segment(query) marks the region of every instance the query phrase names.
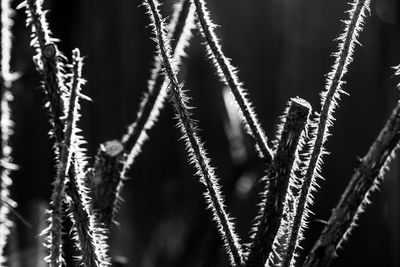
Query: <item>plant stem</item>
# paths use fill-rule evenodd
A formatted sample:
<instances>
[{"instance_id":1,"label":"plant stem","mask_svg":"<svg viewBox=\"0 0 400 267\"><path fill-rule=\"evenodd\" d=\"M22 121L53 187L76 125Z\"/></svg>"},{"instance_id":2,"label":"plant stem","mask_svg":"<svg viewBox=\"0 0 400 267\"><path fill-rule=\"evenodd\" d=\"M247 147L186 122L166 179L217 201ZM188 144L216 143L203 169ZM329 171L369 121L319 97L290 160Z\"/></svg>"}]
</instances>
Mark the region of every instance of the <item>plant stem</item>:
<instances>
[{"instance_id":1,"label":"plant stem","mask_svg":"<svg viewBox=\"0 0 400 267\"><path fill-rule=\"evenodd\" d=\"M349 20L345 21L345 26L344 31L339 37L338 52L334 54L335 60L332 70L328 75L326 86L326 90L322 92L321 96L322 108L319 116L313 126L316 130L311 139L312 154L309 157L308 167L304 177L303 184L298 201L296 213L294 218L293 227L289 243L296 243L296 247L298 247L303 231L306 226L306 218L308 217L309 207L312 203L312 192L315 191L316 179L320 176L319 172L322 167L322 161L323 155L327 153L323 147L329 135L329 129L333 124L333 113L336 107L341 93L346 93L340 88L345 81L342 80L347 71L347 67L352 61L352 57L359 33L361 32L363 27L365 14L369 8L370 0L354 0L351 4L351 9L347 12L350 16ZM292 253L291 265L294 265L294 253Z\"/></svg>"},{"instance_id":2,"label":"plant stem","mask_svg":"<svg viewBox=\"0 0 400 267\"><path fill-rule=\"evenodd\" d=\"M165 77L162 74L162 60L157 56L154 61L154 69L152 73L151 78L148 82L148 88L140 104L139 110L136 115L136 120L128 126L128 130L121 140L111 140L102 144L98 150L92 173L89 178L92 190L93 208L99 212L99 218L101 222L110 227L121 199L119 195L122 189L123 183L126 173L133 164L136 158L140 154L143 145L148 137L146 132L152 128L157 121L160 110L162 109L165 101L168 84ZM194 11L189 0L182 0L175 6L173 17L168 27L171 38L171 46L174 52L173 60L179 64L185 53L185 49L189 44L194 18Z\"/></svg>"},{"instance_id":3,"label":"plant stem","mask_svg":"<svg viewBox=\"0 0 400 267\"><path fill-rule=\"evenodd\" d=\"M206 199L214 214L214 219L217 223L229 255L233 266L241 266L243 263L242 254L238 239L233 229L233 225L225 210L217 179L206 155L206 153L196 133L195 127L188 111L187 100L181 89L176 77L176 67L172 65L168 38L165 35L165 30L163 25L163 21L158 11L158 1L146 0L145 5L150 16L157 42L159 52L164 64L166 74L169 80L171 88L169 92L170 98L178 117L180 121L179 125L185 137L190 156L190 162L196 165L200 179L207 189L206 194Z\"/></svg>"},{"instance_id":4,"label":"plant stem","mask_svg":"<svg viewBox=\"0 0 400 267\"><path fill-rule=\"evenodd\" d=\"M1 105L0 132L1 137L0 158L1 159L0 166L0 232L0 265L4 265L8 258L3 254L7 243L10 230L14 223L8 217L10 209L17 207L17 203L10 198L10 193L9 188L12 184L12 180L10 176L11 172L15 167L12 163L12 148L10 145L10 140L12 133L13 122L11 118L11 110L10 103L13 99L12 88L12 83L16 77L16 75L10 72L10 68L12 44L12 37L11 28L13 24L12 16L14 15L14 11L11 7L11 0L1 0L1 75L0 79L1 83Z\"/></svg>"},{"instance_id":5,"label":"plant stem","mask_svg":"<svg viewBox=\"0 0 400 267\"><path fill-rule=\"evenodd\" d=\"M248 257L246 263L246 267L262 267L266 265L267 260L273 258L273 246L279 235L278 231L282 222L289 185L293 179L293 170L296 164L298 147L302 142L303 135L311 110L310 105L305 100L293 98L289 103L285 113L285 120L282 129L281 135L271 168L268 172L266 176L267 181L263 199L261 200L259 213L255 220L256 223Z\"/></svg>"},{"instance_id":6,"label":"plant stem","mask_svg":"<svg viewBox=\"0 0 400 267\"><path fill-rule=\"evenodd\" d=\"M124 147L125 156L123 169L121 177L124 177L127 171L141 151L143 145L147 138L146 132L152 128L158 119L159 112L163 107L166 96L166 92L168 85L165 76L162 75L162 61L160 57L156 55L154 62L154 68L152 72L151 78L148 82L148 89L143 98L140 105L136 120L132 124L128 126L128 130L121 140ZM194 11L189 0L181 0L175 7L173 17L169 25L169 36L171 40L171 48L173 52L173 60L179 65L182 59L185 54L185 50L188 46L191 38L191 31L194 26Z\"/></svg>"},{"instance_id":7,"label":"plant stem","mask_svg":"<svg viewBox=\"0 0 400 267\"><path fill-rule=\"evenodd\" d=\"M95 158L94 166L88 178L88 186L91 190L90 194L92 201L92 208L97 212L100 222L108 229L109 229L114 218L115 210L115 204L119 196L120 191L118 187L121 183L120 168L120 156L124 146L117 140L113 140L104 143L100 147Z\"/></svg>"},{"instance_id":8,"label":"plant stem","mask_svg":"<svg viewBox=\"0 0 400 267\"><path fill-rule=\"evenodd\" d=\"M19 5L18 8L25 7L27 16L26 24L32 29L32 40L31 45L35 51L34 61L36 65L37 71L41 74L43 82L42 86L49 100L50 122L53 127L52 131L50 133L55 139L56 158L57 158L59 147L64 138L64 132L63 134L64 124L62 118L64 117L65 111L64 104L67 100L63 99L66 91L65 84L64 65L59 59L64 57L58 49L55 43L57 40L51 37L51 32L48 27L48 23L45 17L45 12L42 10L43 0L26 0Z\"/></svg>"},{"instance_id":9,"label":"plant stem","mask_svg":"<svg viewBox=\"0 0 400 267\"><path fill-rule=\"evenodd\" d=\"M246 92L236 74L236 70L222 52L222 48L214 31L214 26L210 18L209 13L203 0L192 0L196 8L198 22L198 26L207 44L210 54L214 61L215 66L221 79L229 86L240 108L240 111L244 118L243 120L249 133L254 139L259 152L262 159L269 165L272 160L272 152L268 146L266 137L258 121L255 113L249 100L246 96Z\"/></svg>"},{"instance_id":10,"label":"plant stem","mask_svg":"<svg viewBox=\"0 0 400 267\"><path fill-rule=\"evenodd\" d=\"M342 242L346 241L361 213L365 210L366 206L370 203L369 198L370 194L377 188L384 175L389 168L389 164L394 157L400 141L400 102L398 102L390 117L367 153L362 159L351 180L336 206L333 210L330 218L303 265L306 267L329 266L336 255L336 250L341 246Z\"/></svg>"}]
</instances>

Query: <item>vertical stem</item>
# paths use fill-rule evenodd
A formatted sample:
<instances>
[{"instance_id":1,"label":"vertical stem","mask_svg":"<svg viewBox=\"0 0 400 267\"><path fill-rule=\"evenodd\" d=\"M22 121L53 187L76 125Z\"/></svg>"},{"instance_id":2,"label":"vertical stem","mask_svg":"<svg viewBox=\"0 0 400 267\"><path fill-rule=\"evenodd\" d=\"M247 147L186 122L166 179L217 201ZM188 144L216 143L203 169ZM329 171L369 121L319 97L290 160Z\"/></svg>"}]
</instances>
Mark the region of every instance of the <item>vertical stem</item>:
<instances>
[{"instance_id":1,"label":"vertical stem","mask_svg":"<svg viewBox=\"0 0 400 267\"><path fill-rule=\"evenodd\" d=\"M249 267L264 267L269 257L271 260L273 257L272 253L274 241L279 236L278 231L281 224L290 182L293 178L293 169L297 163L296 162L298 148L302 138L311 110L310 105L304 100L295 98L290 101L287 110L284 125L282 128L281 136L275 156L273 160L271 169L267 173L266 177L268 181L268 185L265 189L265 196L262 200L259 213L256 219L256 224L248 258L246 264Z\"/></svg>"},{"instance_id":2,"label":"vertical stem","mask_svg":"<svg viewBox=\"0 0 400 267\"><path fill-rule=\"evenodd\" d=\"M7 244L10 228L13 224L11 220L8 217L11 208L15 208L17 204L10 198L10 193L9 188L12 184L12 180L10 176L11 172L15 167L12 163L12 148L10 145L10 138L12 134L12 129L13 123L11 119L11 110L10 103L13 99L12 88L12 83L15 75L10 72L11 53L12 45L12 37L11 28L14 23L12 19L14 12L10 5L12 1L10 0L1 0L1 78L1 103L0 134L1 138L0 157L1 160L0 165L0 228L0 266L6 263L7 259L4 254L4 250Z\"/></svg>"},{"instance_id":3,"label":"vertical stem","mask_svg":"<svg viewBox=\"0 0 400 267\"><path fill-rule=\"evenodd\" d=\"M217 179L206 155L206 153L196 133L195 127L188 111L187 100L181 89L176 77L176 68L172 65L169 44L169 40L165 35L165 30L163 25L163 21L158 11L158 1L146 0L145 5L151 19L158 46L159 52L164 64L166 74L170 82L170 98L173 104L175 110L180 121L179 125L185 137L190 156L190 161L196 165L198 174L201 178L200 181L206 186L206 199L214 214L214 219L217 223L233 266L241 266L243 262L242 254L238 239L234 231L232 223L225 210Z\"/></svg>"},{"instance_id":4,"label":"vertical stem","mask_svg":"<svg viewBox=\"0 0 400 267\"><path fill-rule=\"evenodd\" d=\"M351 8L348 12L350 20L344 21L345 25L344 31L339 37L338 52L334 54L335 60L332 70L328 75L325 92L324 90L321 95L322 108L319 116L313 124L313 128L316 128L311 139L312 152L309 156L308 167L304 178L302 187L298 201L298 205L294 219L294 228L291 233L290 242L295 242L298 247L303 231L306 226L306 221L309 211L309 207L312 203L312 192L315 191L316 179L320 176L319 172L322 167L322 159L325 152L324 145L329 135L329 129L333 124L334 119L333 114L341 93L345 92L340 88L344 82L343 78L347 71L347 67L352 61L352 56L357 42L357 38L362 30L364 23L364 17L369 8L370 0L355 0L350 4ZM293 252L291 263L293 265L295 260Z\"/></svg>"}]
</instances>

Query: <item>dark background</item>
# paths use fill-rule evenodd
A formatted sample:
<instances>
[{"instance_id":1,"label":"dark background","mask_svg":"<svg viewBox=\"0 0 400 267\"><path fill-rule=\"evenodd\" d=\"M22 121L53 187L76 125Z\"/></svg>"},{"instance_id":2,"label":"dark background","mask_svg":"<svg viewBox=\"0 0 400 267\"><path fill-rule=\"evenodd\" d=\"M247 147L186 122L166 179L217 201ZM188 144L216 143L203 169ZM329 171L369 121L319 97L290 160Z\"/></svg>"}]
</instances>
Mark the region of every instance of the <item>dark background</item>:
<instances>
[{"instance_id":1,"label":"dark background","mask_svg":"<svg viewBox=\"0 0 400 267\"><path fill-rule=\"evenodd\" d=\"M337 51L335 39L344 27L340 20L348 18L343 12L349 8L346 0L257 0L208 0L214 21L221 26L217 30L225 52L240 70L239 77L243 81L268 137L273 140L278 119L290 97L298 96L307 99L316 111L320 109L319 96L333 61L331 53ZM183 142L178 140L181 135L176 128L171 106L167 103L142 153L130 172L123 193L125 201L117 217L119 224L113 228L112 247L113 256L129 263L125 266L205 266L226 265L226 257L213 237L214 225L207 226L210 216L202 200L202 186L193 175L194 171L188 164ZM83 103L81 127L88 142L89 155L93 156L100 142L120 138L133 120L150 74L155 45L150 39L149 20L138 0L101 1L97 0L71 1L46 1L46 6L51 9L48 18L55 37L62 39L59 48L70 58L72 48L79 47L86 57L84 75L88 82L83 91L95 101ZM310 225L303 246L307 252L324 225L317 220L326 220L348 182L357 163L357 157L363 156L383 125L399 97L396 86L400 78L394 77L391 67L400 64L400 3L395 0L379 0L371 2L371 15L360 38L362 46L357 46L354 63L350 65L344 88L351 96L343 96L335 115L337 120L326 148L332 153L325 158L323 169L325 181L320 181L321 188L316 194ZM29 33L24 24L25 14L20 10L16 14L13 69L23 75L15 85L14 116L14 161L21 167L14 175L13 198L20 204L17 210L33 227L29 227L18 219L11 238L11 266L39 266L44 253L38 235L45 226L44 213L50 195L54 169L50 143L47 136L49 130L39 78L33 67ZM195 30L182 73L188 93L193 99L194 113L201 129L201 136L204 141L228 199L228 211L236 218L237 228L243 242L249 242L248 233L257 208L259 186L255 186L246 194L231 185L239 176L249 185L263 175L262 166L248 143L248 159L242 167L232 161L224 126L225 116L222 94L223 86L214 74L215 70L206 58L199 34ZM399 171L399 160L394 160L380 191L372 195L372 204L362 216L356 229L340 251L334 266L400 266L399 199L400 190ZM162 10L164 17L171 14L173 1L164 0Z\"/></svg>"}]
</instances>

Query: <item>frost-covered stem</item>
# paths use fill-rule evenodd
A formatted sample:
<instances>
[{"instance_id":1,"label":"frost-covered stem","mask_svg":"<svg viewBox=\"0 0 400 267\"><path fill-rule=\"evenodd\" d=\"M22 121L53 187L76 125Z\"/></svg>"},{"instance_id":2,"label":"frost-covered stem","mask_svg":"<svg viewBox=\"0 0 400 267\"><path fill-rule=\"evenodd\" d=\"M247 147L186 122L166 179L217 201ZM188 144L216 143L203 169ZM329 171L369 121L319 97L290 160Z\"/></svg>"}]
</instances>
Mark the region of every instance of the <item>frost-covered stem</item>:
<instances>
[{"instance_id":1,"label":"frost-covered stem","mask_svg":"<svg viewBox=\"0 0 400 267\"><path fill-rule=\"evenodd\" d=\"M122 141L124 147L124 151L127 155L123 166L122 177L124 177L126 172L132 164L141 151L143 145L147 138L146 132L151 129L157 120L160 111L163 107L165 101L168 84L164 75L162 75L162 62L160 57L156 56L154 60L154 68L152 72L150 80L148 82L148 88L140 104L136 119L128 128L127 133L123 136ZM194 26L194 10L189 0L181 0L175 7L173 17L168 27L169 31L169 36L171 40L171 48L173 52L173 60L179 65L183 56L185 55L185 49L189 44L191 36L191 31Z\"/></svg>"},{"instance_id":2,"label":"frost-covered stem","mask_svg":"<svg viewBox=\"0 0 400 267\"><path fill-rule=\"evenodd\" d=\"M308 267L329 266L336 255L336 251L348 237L355 225L356 220L370 202L369 199L370 194L377 188L384 175L389 168L389 164L394 157L400 141L400 102L398 102L390 117L367 153L362 159L351 180L333 211L319 238L305 261L304 266Z\"/></svg>"},{"instance_id":3,"label":"frost-covered stem","mask_svg":"<svg viewBox=\"0 0 400 267\"><path fill-rule=\"evenodd\" d=\"M272 160L272 153L267 143L266 137L258 121L255 113L249 99L246 96L246 92L238 78L235 72L236 72L235 68L231 65L228 58L223 54L221 45L214 31L215 26L210 19L210 15L203 0L192 0L196 8L198 26L207 44L210 54L214 61L214 63L220 77L232 91L243 115L243 120L249 133L253 137L263 160L268 164L270 164Z\"/></svg>"},{"instance_id":4,"label":"frost-covered stem","mask_svg":"<svg viewBox=\"0 0 400 267\"><path fill-rule=\"evenodd\" d=\"M10 228L13 224L11 220L7 217L11 208L16 207L16 203L10 198L9 188L13 182L10 176L13 167L11 155L12 149L10 145L10 138L12 134L12 129L13 123L11 119L11 114L10 101L12 101L13 97L11 89L14 76L10 71L10 67L12 43L12 37L11 28L14 23L12 19L14 12L11 7L11 0L1 0L1 78L1 107L0 130L1 137L0 158L1 159L0 166L0 221L0 265L2 266L6 263L7 259L4 254L4 250L7 244L8 237L10 233Z\"/></svg>"},{"instance_id":5,"label":"frost-covered stem","mask_svg":"<svg viewBox=\"0 0 400 267\"><path fill-rule=\"evenodd\" d=\"M292 98L285 113L286 113L285 121L281 133L281 137L271 167L268 171L266 177L268 181L265 191L265 195L261 201L259 214L255 220L256 224L254 228L254 232L250 249L246 263L246 267L264 267L268 259L273 259L273 251L274 240L278 237L278 231L281 223L290 182L293 178L293 168L297 155L297 150L311 111L310 105L304 100L297 98Z\"/></svg>"},{"instance_id":6,"label":"frost-covered stem","mask_svg":"<svg viewBox=\"0 0 400 267\"><path fill-rule=\"evenodd\" d=\"M27 0L20 4L18 8L25 7L27 16L26 25L31 27L32 35L31 45L35 51L34 61L37 69L42 77L42 85L48 97L50 113L50 121L53 127L52 134L54 134L56 145L56 151L59 151L59 146L64 138L63 133L64 126L62 119L64 115L64 104L63 95L66 91L64 81L64 68L62 62L58 59L64 57L59 51L55 43L57 40L51 37L51 32L48 27L48 24L45 17L46 12L42 11L43 0Z\"/></svg>"},{"instance_id":7,"label":"frost-covered stem","mask_svg":"<svg viewBox=\"0 0 400 267\"><path fill-rule=\"evenodd\" d=\"M86 82L82 77L83 60L78 49L72 50L71 81L71 94L70 99L76 99L74 103L70 103L69 107L68 118L73 118L73 134L69 150L73 153L71 156L71 167L67 170L69 178L67 182L66 187L68 214L73 223L74 243L81 255L76 258L85 266L106 266L110 265L108 254L108 247L106 243L106 234L107 232L99 221L97 214L91 209L90 188L86 187L87 165L86 150L80 146L86 143L83 138L78 134L79 130L76 124L80 116L80 105L78 101L79 98L86 98L81 93L81 86Z\"/></svg>"},{"instance_id":8,"label":"frost-covered stem","mask_svg":"<svg viewBox=\"0 0 400 267\"><path fill-rule=\"evenodd\" d=\"M73 50L73 60L71 84L70 90L71 90L69 99L67 116L65 120L64 136L65 138L61 145L59 160L57 167L57 173L53 184L53 188L50 205L50 216L49 220L50 224L47 234L48 234L48 247L50 248L49 263L53 266L60 266L63 264L62 253L62 232L63 204L65 192L65 186L71 163L72 150L71 148L75 141L76 123L79 115L77 114L78 102L80 95L80 90L82 82L81 75L82 61L78 49Z\"/></svg>"},{"instance_id":9,"label":"frost-covered stem","mask_svg":"<svg viewBox=\"0 0 400 267\"><path fill-rule=\"evenodd\" d=\"M107 230L101 226L96 215L91 209L88 193L89 189L85 187L83 181L85 173L81 165L74 159L74 168L70 168L69 177L70 179L66 190L67 194L67 202L69 215L73 224L73 229L75 245L80 253L78 259L80 263L87 267L92 266L111 266L110 260L107 254L108 250L108 247L106 243L106 236ZM76 154L74 158L80 158Z\"/></svg>"},{"instance_id":10,"label":"frost-covered stem","mask_svg":"<svg viewBox=\"0 0 400 267\"><path fill-rule=\"evenodd\" d=\"M95 252L95 248L94 244L90 230L89 220L89 216L84 207L75 181L75 173L71 167L69 178L70 176L70 181L66 190L67 195L68 213L73 223L73 229L76 235L75 240L75 245L80 252L79 261L85 266L99 266L98 264L99 260Z\"/></svg>"},{"instance_id":11,"label":"frost-covered stem","mask_svg":"<svg viewBox=\"0 0 400 267\"><path fill-rule=\"evenodd\" d=\"M116 207L115 204L118 203L120 189L117 187L121 184L120 163L121 157L120 157L123 150L123 146L119 140L113 140L104 143L100 147L95 158L94 166L88 178L88 186L91 190L90 195L92 200L91 203L93 209L98 214L99 220L106 228L110 227L114 217Z\"/></svg>"},{"instance_id":12,"label":"frost-covered stem","mask_svg":"<svg viewBox=\"0 0 400 267\"><path fill-rule=\"evenodd\" d=\"M358 43L357 38L363 26L365 14L369 9L370 0L355 0L351 4L352 8L347 12L350 16L349 20L345 21L344 33L339 36L338 52L334 54L335 60L332 71L328 75L326 86L326 90L322 92L321 96L322 102L322 108L316 123L318 124L315 135L312 138L312 152L309 161L308 168L304 177L304 181L298 202L298 206L294 220L295 226L299 228L292 232L293 237L296 242L298 247L300 233L304 228L306 223L306 215L312 200L312 191L315 190L316 178L320 176L319 172L322 164L322 156L326 153L324 150L324 145L329 134L329 127L333 125L333 113L338 101L340 97L340 93L345 93L341 90L341 86L344 82L343 77L347 71L347 67L351 63L355 45Z\"/></svg>"},{"instance_id":13,"label":"frost-covered stem","mask_svg":"<svg viewBox=\"0 0 400 267\"><path fill-rule=\"evenodd\" d=\"M141 151L143 145L147 138L146 132L151 129L156 122L160 111L163 107L166 96L166 91L168 85L165 78L162 74L162 63L160 57L156 56L154 62L154 69L152 73L151 78L148 82L148 88L140 104L136 119L128 128L127 133L122 137L121 141L117 140L111 140L102 144L98 150L94 166L89 180L91 184L93 199L93 208L99 212L100 221L109 227L111 224L117 208L120 202L120 193L126 173L134 161ZM171 37L171 44L175 61L179 64L182 58L185 54L185 49L189 44L194 21L194 11L189 0L182 0L175 6L173 17L169 25L169 34Z\"/></svg>"},{"instance_id":14,"label":"frost-covered stem","mask_svg":"<svg viewBox=\"0 0 400 267\"><path fill-rule=\"evenodd\" d=\"M178 83L176 76L176 67L172 65L169 41L165 34L165 30L163 25L163 21L158 11L158 1L148 0L144 2L151 19L154 32L157 42L159 53L162 59L166 74L170 83L170 89L169 93L171 101L179 119L179 124L186 140L186 144L190 154L190 162L194 164L197 168L197 172L200 177L201 182L206 186L206 198L208 203L214 214L214 219L216 221L231 260L232 266L241 266L243 263L242 254L238 239L233 229L233 225L226 212L225 209L217 180L201 143L197 136L195 127L188 111L187 100Z\"/></svg>"}]
</instances>

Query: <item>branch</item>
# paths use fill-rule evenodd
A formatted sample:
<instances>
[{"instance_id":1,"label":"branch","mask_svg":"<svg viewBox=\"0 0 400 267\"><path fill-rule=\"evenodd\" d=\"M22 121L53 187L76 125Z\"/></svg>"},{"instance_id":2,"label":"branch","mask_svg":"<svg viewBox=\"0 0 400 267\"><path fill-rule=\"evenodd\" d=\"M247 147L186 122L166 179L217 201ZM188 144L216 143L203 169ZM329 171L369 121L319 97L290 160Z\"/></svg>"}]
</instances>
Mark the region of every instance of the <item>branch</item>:
<instances>
[{"instance_id":1,"label":"branch","mask_svg":"<svg viewBox=\"0 0 400 267\"><path fill-rule=\"evenodd\" d=\"M132 124L128 126L128 130L121 140L111 140L102 144L98 150L92 174L88 177L93 196L93 207L99 214L100 221L109 227L113 221L116 210L120 202L120 194L126 173L132 165L137 157L140 153L143 145L147 138L147 131L151 129L157 121L165 100L168 83L162 73L162 62L159 56L155 56L154 67L148 86L147 91L144 95L140 104L136 119ZM190 0L182 0L175 6L173 17L168 27L171 39L171 46L174 52L173 60L179 65L191 38L191 31L193 27L194 15L194 11L191 7Z\"/></svg>"},{"instance_id":2,"label":"branch","mask_svg":"<svg viewBox=\"0 0 400 267\"><path fill-rule=\"evenodd\" d=\"M58 160L59 147L64 139L64 135L63 131L64 127L63 119L65 112L64 103L66 103L65 92L66 94L64 68L63 63L58 59L65 58L58 49L55 43L57 39L51 37L51 32L48 27L48 24L45 17L46 12L42 11L43 0L26 0L20 4L17 8L25 8L27 16L26 22L27 26L31 28L32 36L31 46L35 51L34 60L37 70L42 77L42 86L47 96L49 101L46 105L49 109L50 116L49 119L53 128L49 134L55 138L56 145L55 143L56 160Z\"/></svg>"},{"instance_id":3,"label":"branch","mask_svg":"<svg viewBox=\"0 0 400 267\"><path fill-rule=\"evenodd\" d=\"M148 137L146 132L152 128L157 121L160 111L163 107L166 96L166 92L168 84L164 75L162 75L162 59L157 55L154 60L154 68L150 79L148 82L148 90L144 95L139 107L136 120L128 127L127 133L123 136L122 141L126 155L125 156L122 177L124 177L127 171L141 151L144 143ZM171 40L171 48L173 51L173 60L179 66L185 54L185 50L189 45L190 40L192 36L191 32L194 26L194 11L189 0L182 0L175 6L172 20L168 26L169 32L169 37Z\"/></svg>"},{"instance_id":4,"label":"branch","mask_svg":"<svg viewBox=\"0 0 400 267\"><path fill-rule=\"evenodd\" d=\"M310 146L313 152L309 155L308 166L303 182L293 223L294 227L290 238L290 242L295 242L297 247L302 238L302 233L306 227L307 219L309 211L309 206L312 205L312 192L315 191L316 179L321 178L320 171L322 168L323 155L327 153L323 147L329 135L329 129L333 124L334 119L333 114L338 102L341 93L346 93L340 88L344 82L343 78L347 71L347 67L352 61L352 57L356 44L358 43L357 38L362 30L366 13L369 9L370 0L354 0L351 4L351 9L347 12L350 20L344 21L345 25L344 31L339 37L338 52L334 54L335 60L332 70L327 77L326 89L321 94L322 109L319 116L312 125L311 134ZM292 256L291 265L294 265L294 253Z\"/></svg>"},{"instance_id":5,"label":"branch","mask_svg":"<svg viewBox=\"0 0 400 267\"><path fill-rule=\"evenodd\" d=\"M80 57L79 50L73 50L73 56L72 75L71 79L69 101L67 107L68 111L65 120L64 136L65 138L62 143L57 168L57 173L53 184L53 188L50 205L50 219L49 217L50 227L43 232L48 236L47 240L48 244L47 245L50 250L50 254L48 258L49 262L52 266L60 266L63 264L62 253L62 236L63 206L66 184L68 180L67 178L70 171L73 149L76 139L76 123L80 116L78 113L80 93L83 82L81 78L82 59Z\"/></svg>"},{"instance_id":6,"label":"branch","mask_svg":"<svg viewBox=\"0 0 400 267\"><path fill-rule=\"evenodd\" d=\"M123 149L123 146L119 140L113 140L104 143L100 147L95 158L94 166L88 178L88 186L91 190L92 208L99 215L99 220L105 227L109 229L114 218L115 212L115 204L118 200L120 191L118 187L121 182L120 169L121 165L120 162Z\"/></svg>"},{"instance_id":7,"label":"branch","mask_svg":"<svg viewBox=\"0 0 400 267\"><path fill-rule=\"evenodd\" d=\"M394 108L390 117L367 153L363 158L351 179L339 202L333 210L329 220L308 256L304 264L305 267L309 267L326 266L330 265L336 255L336 250L341 246L342 242L346 241L361 213L365 210L366 206L370 203L369 198L370 194L377 188L384 175L389 168L389 164L394 157L400 141L400 102L398 102L396 107Z\"/></svg>"},{"instance_id":8,"label":"branch","mask_svg":"<svg viewBox=\"0 0 400 267\"><path fill-rule=\"evenodd\" d=\"M280 139L274 159L271 168L266 175L267 181L263 199L261 200L259 213L255 220L256 222L253 230L252 241L248 257L246 263L246 267L264 267L268 259L273 260L273 250L274 240L279 240L279 235L278 231L282 222L283 214L285 209L285 203L288 196L288 191L290 194L289 186L293 181L294 170L298 161L297 151L299 146L302 142L305 128L308 121L311 110L309 103L304 100L297 98L293 98L289 103L285 113L284 121L281 127Z\"/></svg>"},{"instance_id":9,"label":"branch","mask_svg":"<svg viewBox=\"0 0 400 267\"><path fill-rule=\"evenodd\" d=\"M206 153L197 135L195 127L188 111L189 107L186 104L188 100L182 91L176 77L176 66L172 66L169 44L169 39L166 37L162 19L158 11L158 2L151 0L146 0L144 4L151 19L154 32L157 42L159 52L164 64L166 74L169 80L171 87L169 92L172 103L179 119L179 126L185 137L186 141L186 145L190 155L190 162L194 164L197 168L197 173L200 177L200 181L206 186L206 199L214 214L214 219L217 223L229 255L233 266L241 266L243 263L242 254L238 239L233 229L233 225L225 210L217 179L206 155Z\"/></svg>"},{"instance_id":10,"label":"branch","mask_svg":"<svg viewBox=\"0 0 400 267\"><path fill-rule=\"evenodd\" d=\"M256 114L253 109L252 105L246 95L246 91L242 86L242 84L237 77L235 68L231 65L229 60L225 56L222 51L222 48L214 31L215 26L210 19L210 15L203 0L192 0L196 8L198 22L198 26L207 44L209 54L212 59L220 77L231 90L239 106L247 130L254 139L256 145L260 153L260 157L269 165L272 160L272 152L268 146L266 137L257 119Z\"/></svg>"},{"instance_id":11,"label":"branch","mask_svg":"<svg viewBox=\"0 0 400 267\"><path fill-rule=\"evenodd\" d=\"M12 184L12 180L10 176L12 170L15 170L15 166L12 162L12 148L10 145L10 139L13 132L13 122L11 118L11 110L10 103L13 99L12 86L12 82L17 78L16 74L11 73L10 67L12 44L12 36L11 29L14 22L12 19L14 11L11 7L11 0L1 0L1 78L1 105L0 132L1 137L0 158L0 211L0 265L4 265L6 263L7 259L4 252L13 223L8 216L11 209L16 208L17 204L10 197L10 193L9 188Z\"/></svg>"},{"instance_id":12,"label":"branch","mask_svg":"<svg viewBox=\"0 0 400 267\"><path fill-rule=\"evenodd\" d=\"M84 186L83 179L84 181L85 175L84 168L75 159L74 162L74 168L70 169L68 186L66 190L67 196L68 215L73 223L72 230L75 247L77 248L81 255L75 258L84 266L110 266L111 264L108 255L108 246L106 243L107 235L108 231L98 221L96 215L90 207L90 199L87 194L88 188ZM76 154L73 158L77 158Z\"/></svg>"},{"instance_id":13,"label":"branch","mask_svg":"<svg viewBox=\"0 0 400 267\"><path fill-rule=\"evenodd\" d=\"M72 140L69 149L73 155L71 155L71 167L66 170L69 178L66 182L67 205L68 215L73 223L72 229L75 234L74 243L75 247L79 250L80 256L76 258L85 266L104 266L111 265L107 255L108 247L106 243L106 231L98 221L98 218L91 208L90 204L89 189L85 186L86 170L86 161L85 150L81 147L84 142L83 138L77 134L78 130L76 123L80 116L79 111L80 111L79 98L84 97L81 93L81 86L86 82L82 77L83 60L78 49L72 50L71 83L71 92L67 122L72 119Z\"/></svg>"}]
</instances>

